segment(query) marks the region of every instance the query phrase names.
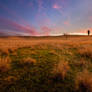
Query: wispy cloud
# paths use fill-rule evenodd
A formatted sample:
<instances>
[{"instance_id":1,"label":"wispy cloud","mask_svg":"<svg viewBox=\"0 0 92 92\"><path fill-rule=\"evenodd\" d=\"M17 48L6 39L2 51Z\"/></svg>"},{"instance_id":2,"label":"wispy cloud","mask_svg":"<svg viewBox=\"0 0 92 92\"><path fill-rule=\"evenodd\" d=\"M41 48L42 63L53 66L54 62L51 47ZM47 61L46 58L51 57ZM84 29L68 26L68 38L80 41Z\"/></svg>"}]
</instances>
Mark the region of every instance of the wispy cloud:
<instances>
[{"instance_id":1,"label":"wispy cloud","mask_svg":"<svg viewBox=\"0 0 92 92\"><path fill-rule=\"evenodd\" d=\"M25 33L29 33L29 35L38 35L38 33L34 27L27 26L23 26L23 25L17 23L7 19L0 19L0 29L9 30L13 30L11 31L17 33L15 32L19 33L17 32ZM6 32L7 34L7 31Z\"/></svg>"},{"instance_id":2,"label":"wispy cloud","mask_svg":"<svg viewBox=\"0 0 92 92\"><path fill-rule=\"evenodd\" d=\"M55 9L60 9L61 8L58 4L54 4L53 7Z\"/></svg>"},{"instance_id":3,"label":"wispy cloud","mask_svg":"<svg viewBox=\"0 0 92 92\"><path fill-rule=\"evenodd\" d=\"M70 26L70 22L67 20L68 21L64 21L64 25L66 26Z\"/></svg>"},{"instance_id":4,"label":"wispy cloud","mask_svg":"<svg viewBox=\"0 0 92 92\"><path fill-rule=\"evenodd\" d=\"M22 23L26 25L30 25L26 20L19 15L18 16L18 12L17 14L14 10L12 10L4 5L0 4L0 8L1 8L8 13L15 18L16 18L22 22Z\"/></svg>"},{"instance_id":5,"label":"wispy cloud","mask_svg":"<svg viewBox=\"0 0 92 92\"><path fill-rule=\"evenodd\" d=\"M39 29L41 29L43 35L47 36L50 35L50 34L52 30L52 29L46 26L43 26Z\"/></svg>"}]
</instances>

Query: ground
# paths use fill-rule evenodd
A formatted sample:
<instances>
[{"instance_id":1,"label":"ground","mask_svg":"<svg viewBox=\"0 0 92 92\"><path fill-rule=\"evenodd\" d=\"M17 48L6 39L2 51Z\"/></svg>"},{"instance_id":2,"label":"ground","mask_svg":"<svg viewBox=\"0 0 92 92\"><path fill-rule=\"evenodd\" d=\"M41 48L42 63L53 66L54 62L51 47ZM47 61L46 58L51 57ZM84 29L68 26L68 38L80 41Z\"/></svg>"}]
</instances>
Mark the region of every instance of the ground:
<instances>
[{"instance_id":1,"label":"ground","mask_svg":"<svg viewBox=\"0 0 92 92\"><path fill-rule=\"evenodd\" d=\"M0 89L1 91L0 92L92 92L92 37L90 36L62 36L60 37L1 37L0 40Z\"/></svg>"}]
</instances>

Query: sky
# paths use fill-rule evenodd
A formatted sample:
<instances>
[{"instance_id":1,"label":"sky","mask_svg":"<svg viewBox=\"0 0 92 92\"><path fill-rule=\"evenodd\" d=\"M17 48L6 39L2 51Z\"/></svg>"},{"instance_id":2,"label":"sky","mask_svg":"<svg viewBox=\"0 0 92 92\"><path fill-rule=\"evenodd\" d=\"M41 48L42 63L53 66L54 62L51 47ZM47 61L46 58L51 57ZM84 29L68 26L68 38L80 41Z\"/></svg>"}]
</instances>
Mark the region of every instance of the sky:
<instances>
[{"instance_id":1,"label":"sky","mask_svg":"<svg viewBox=\"0 0 92 92\"><path fill-rule=\"evenodd\" d=\"M5 35L24 36L41 36L56 35L60 35L66 33L75 33L79 32L84 33L89 29L90 30L92 30L92 0L0 0L0 34L1 36Z\"/></svg>"}]
</instances>

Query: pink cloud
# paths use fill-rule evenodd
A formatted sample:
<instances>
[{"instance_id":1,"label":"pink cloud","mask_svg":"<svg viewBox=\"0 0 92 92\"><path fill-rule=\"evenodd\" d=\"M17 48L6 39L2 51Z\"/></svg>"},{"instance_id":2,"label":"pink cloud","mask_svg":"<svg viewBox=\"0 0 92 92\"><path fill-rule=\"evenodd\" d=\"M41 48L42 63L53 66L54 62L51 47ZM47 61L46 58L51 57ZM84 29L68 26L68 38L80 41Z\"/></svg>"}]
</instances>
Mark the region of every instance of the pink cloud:
<instances>
[{"instance_id":1,"label":"pink cloud","mask_svg":"<svg viewBox=\"0 0 92 92\"><path fill-rule=\"evenodd\" d=\"M52 29L46 26L42 26L44 27L41 27L41 32L42 30L43 35L48 36L52 30Z\"/></svg>"},{"instance_id":2,"label":"pink cloud","mask_svg":"<svg viewBox=\"0 0 92 92\"><path fill-rule=\"evenodd\" d=\"M1 23L0 24L2 25L3 29L12 30L13 31L20 32L18 31L28 33L31 35L35 35L34 36L39 34L35 28L33 27L28 26L24 26L22 25L7 19L2 19L4 18L0 19Z\"/></svg>"},{"instance_id":3,"label":"pink cloud","mask_svg":"<svg viewBox=\"0 0 92 92\"><path fill-rule=\"evenodd\" d=\"M52 8L57 10L60 14L61 14L65 13L63 11L63 7L56 3L52 6Z\"/></svg>"},{"instance_id":4,"label":"pink cloud","mask_svg":"<svg viewBox=\"0 0 92 92\"><path fill-rule=\"evenodd\" d=\"M41 28L43 31L46 31L50 32L51 30L52 29L46 26L44 26Z\"/></svg>"},{"instance_id":5,"label":"pink cloud","mask_svg":"<svg viewBox=\"0 0 92 92\"><path fill-rule=\"evenodd\" d=\"M55 9L60 9L60 6L58 4L54 4L53 7Z\"/></svg>"},{"instance_id":6,"label":"pink cloud","mask_svg":"<svg viewBox=\"0 0 92 92\"><path fill-rule=\"evenodd\" d=\"M7 36L7 33L4 33L4 32L0 30L0 36Z\"/></svg>"},{"instance_id":7,"label":"pink cloud","mask_svg":"<svg viewBox=\"0 0 92 92\"><path fill-rule=\"evenodd\" d=\"M52 8L57 10L60 14L64 14L64 7L65 9L68 5L67 0L53 0L51 1L55 4L52 5Z\"/></svg>"},{"instance_id":8,"label":"pink cloud","mask_svg":"<svg viewBox=\"0 0 92 92\"><path fill-rule=\"evenodd\" d=\"M68 21L64 21L64 25L69 26L70 26L70 22Z\"/></svg>"}]
</instances>

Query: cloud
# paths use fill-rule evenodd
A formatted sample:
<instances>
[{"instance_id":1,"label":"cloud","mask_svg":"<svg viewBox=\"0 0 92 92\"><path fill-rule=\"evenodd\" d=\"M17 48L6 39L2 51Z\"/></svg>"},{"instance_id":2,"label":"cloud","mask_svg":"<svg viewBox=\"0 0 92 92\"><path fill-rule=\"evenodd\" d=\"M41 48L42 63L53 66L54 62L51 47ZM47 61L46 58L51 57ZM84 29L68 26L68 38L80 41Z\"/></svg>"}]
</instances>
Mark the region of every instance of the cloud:
<instances>
[{"instance_id":1,"label":"cloud","mask_svg":"<svg viewBox=\"0 0 92 92\"><path fill-rule=\"evenodd\" d=\"M61 14L63 14L63 7L60 5L56 3L54 3L52 7L52 8L56 10Z\"/></svg>"},{"instance_id":2,"label":"cloud","mask_svg":"<svg viewBox=\"0 0 92 92\"><path fill-rule=\"evenodd\" d=\"M11 31L12 29L12 32L18 33L19 32L24 33L28 33L30 35L34 36L39 34L34 27L27 26L23 26L23 25L17 23L7 19L0 19L0 29L6 30L6 34L8 29L9 30Z\"/></svg>"},{"instance_id":3,"label":"cloud","mask_svg":"<svg viewBox=\"0 0 92 92\"><path fill-rule=\"evenodd\" d=\"M43 35L48 36L49 36L52 30L52 29L46 26L44 26L40 28L42 32Z\"/></svg>"},{"instance_id":4,"label":"cloud","mask_svg":"<svg viewBox=\"0 0 92 92\"><path fill-rule=\"evenodd\" d=\"M0 36L7 36L7 33L4 33L1 29L0 31Z\"/></svg>"},{"instance_id":5,"label":"cloud","mask_svg":"<svg viewBox=\"0 0 92 92\"><path fill-rule=\"evenodd\" d=\"M69 26L70 26L70 22L67 20L68 21L64 21L64 25Z\"/></svg>"},{"instance_id":6,"label":"cloud","mask_svg":"<svg viewBox=\"0 0 92 92\"><path fill-rule=\"evenodd\" d=\"M58 4L54 4L53 7L55 9L60 9L60 6Z\"/></svg>"},{"instance_id":7,"label":"cloud","mask_svg":"<svg viewBox=\"0 0 92 92\"><path fill-rule=\"evenodd\" d=\"M1 8L8 13L15 18L16 18L22 22L23 24L28 25L30 24L25 20L23 20L25 19L20 16L14 11L4 5L1 5L0 3L0 8Z\"/></svg>"}]
</instances>

